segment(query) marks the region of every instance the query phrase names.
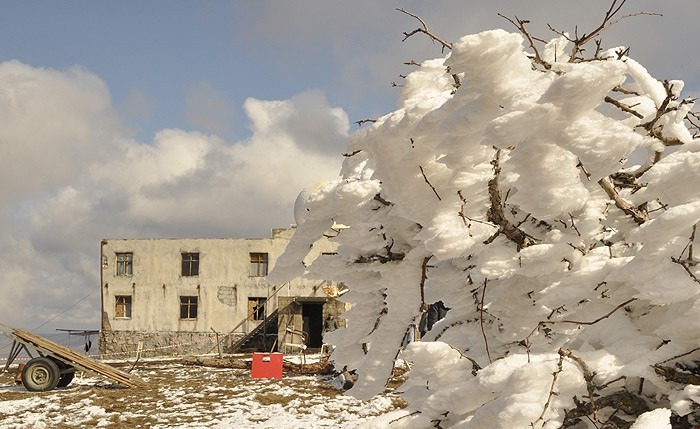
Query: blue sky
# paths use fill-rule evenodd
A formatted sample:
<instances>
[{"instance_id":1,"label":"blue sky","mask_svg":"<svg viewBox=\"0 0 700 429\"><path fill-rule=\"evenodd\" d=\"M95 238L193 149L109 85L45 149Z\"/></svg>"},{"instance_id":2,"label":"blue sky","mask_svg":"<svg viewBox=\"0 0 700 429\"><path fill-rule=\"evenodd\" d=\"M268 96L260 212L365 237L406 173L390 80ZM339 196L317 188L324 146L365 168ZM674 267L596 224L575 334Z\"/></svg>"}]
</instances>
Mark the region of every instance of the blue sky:
<instances>
[{"instance_id":1,"label":"blue sky","mask_svg":"<svg viewBox=\"0 0 700 429\"><path fill-rule=\"evenodd\" d=\"M390 83L407 70L400 61L440 54L437 48L418 38L401 44L402 32L415 28L416 21L393 10L401 6L424 17L436 33L453 40L461 35L496 27L512 28L497 13L531 19L541 38L551 35L542 28L546 22L572 32L576 22L584 29L597 25L609 1L587 1L585 9L577 10L579 2L554 0L485 2L479 1L408 1L392 3L377 1L339 2L309 1L292 2L272 1L173 1L70 1L64 2L30 1L0 3L0 34L4 42L0 60L16 59L33 67L48 67L62 70L78 64L106 81L114 105L122 110L127 123L140 138L147 139L163 128L198 129L200 125L187 118L188 100L195 91L207 91L216 96L227 139L240 139L249 134L241 104L248 96L266 100L287 99L305 90L322 89L331 104L346 109L352 121L384 113L393 107L397 91L390 88ZM630 13L645 11L664 13L664 17L632 17L611 28L603 39L622 40L633 47L632 54L654 72L677 72L698 90L698 62L692 50L698 31L690 19L700 7L691 0L652 1L630 1L624 10Z\"/></svg>"},{"instance_id":2,"label":"blue sky","mask_svg":"<svg viewBox=\"0 0 700 429\"><path fill-rule=\"evenodd\" d=\"M337 175L348 135L358 129L353 121L377 117L393 110L401 89L391 85L413 69L403 62L443 56L439 46L418 35L402 43L403 32L415 29L418 21L393 9L399 6L422 17L434 32L447 40L493 28L515 29L497 13L529 19L532 33L546 39L553 36L545 24L570 32L595 29L611 2L603 0L466 1L462 0L340 1L76 1L0 1L0 179L5 185L0 193L0 251L6 256L0 270L0 289L6 299L0 302L0 322L31 329L39 325L94 328L99 325L98 244L102 238L149 237L228 237L267 236L271 228L293 224L292 205L302 187ZM637 16L622 20L603 34L604 46L631 45L631 55L661 79L684 79L686 96L700 96L700 29L695 21L700 12L698 0L629 0L624 13L659 12L665 16ZM79 301L68 313L62 311Z\"/></svg>"},{"instance_id":3,"label":"blue sky","mask_svg":"<svg viewBox=\"0 0 700 429\"><path fill-rule=\"evenodd\" d=\"M314 6L300 1L299 7L290 8L294 13L285 17L296 22L285 30L274 22L276 6L274 2L172 1L135 2L38 2L16 2L2 9L0 33L7 42L0 55L1 60L16 59L31 66L64 69L78 65L99 76L108 86L114 105L123 110L127 123L144 140L162 128L197 129L199 124L187 119L188 99L193 91L205 90L218 97L220 113L226 121L226 138L239 139L249 134L241 107L247 96L262 99L287 99L304 91L323 87L330 100L348 104L346 108L362 114L362 103L383 111L393 106L384 99L366 103L371 93L362 95L362 101L347 91L347 78L357 79L341 68L352 50L361 50L362 46L350 46L357 35L341 34L340 39L321 32L324 28L314 28L312 35L303 28L309 24L304 22L305 10ZM381 82L387 97L391 92L387 82ZM367 37L356 37L361 44L370 42ZM393 36L399 42L400 33Z\"/></svg>"}]
</instances>

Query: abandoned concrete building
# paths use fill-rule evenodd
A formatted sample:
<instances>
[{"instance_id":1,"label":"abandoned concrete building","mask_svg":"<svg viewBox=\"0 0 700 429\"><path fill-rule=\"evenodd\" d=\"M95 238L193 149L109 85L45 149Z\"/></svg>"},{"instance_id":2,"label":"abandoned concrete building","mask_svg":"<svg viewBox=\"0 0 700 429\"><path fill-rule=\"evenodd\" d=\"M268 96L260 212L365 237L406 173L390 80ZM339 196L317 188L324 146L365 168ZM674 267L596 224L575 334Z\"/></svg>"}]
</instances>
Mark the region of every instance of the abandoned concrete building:
<instances>
[{"instance_id":1,"label":"abandoned concrete building","mask_svg":"<svg viewBox=\"0 0 700 429\"><path fill-rule=\"evenodd\" d=\"M271 285L266 282L266 274L273 268L276 259L284 250L295 229L272 229L271 238L173 239L105 239L101 243L102 328L100 334L100 353L105 357L132 353L139 349L146 355L211 353L219 350L225 353L252 350L299 352L303 344L311 349L321 349L324 320L332 314L341 325L343 320L337 317L345 310L345 304L335 300L339 285L326 281L295 280L283 285ZM314 247L311 257L335 251L331 242L319 241Z\"/></svg>"}]
</instances>

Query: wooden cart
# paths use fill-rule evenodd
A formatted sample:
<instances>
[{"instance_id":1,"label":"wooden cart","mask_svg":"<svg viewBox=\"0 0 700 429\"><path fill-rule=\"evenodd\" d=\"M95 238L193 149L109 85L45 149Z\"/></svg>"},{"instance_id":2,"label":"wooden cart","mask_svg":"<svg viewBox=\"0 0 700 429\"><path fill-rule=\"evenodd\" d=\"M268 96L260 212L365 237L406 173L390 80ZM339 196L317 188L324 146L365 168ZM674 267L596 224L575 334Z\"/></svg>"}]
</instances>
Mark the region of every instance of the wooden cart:
<instances>
[{"instance_id":1,"label":"wooden cart","mask_svg":"<svg viewBox=\"0 0 700 429\"><path fill-rule=\"evenodd\" d=\"M102 376L128 387L145 387L145 382L136 376L78 353L66 347L49 340L29 331L12 328L13 342L9 356L5 366L5 372L22 350L31 358L24 366L21 371L21 380L26 389L30 391L47 391L59 387L65 387L72 381L76 369ZM39 356L34 357L30 349L34 349Z\"/></svg>"}]
</instances>

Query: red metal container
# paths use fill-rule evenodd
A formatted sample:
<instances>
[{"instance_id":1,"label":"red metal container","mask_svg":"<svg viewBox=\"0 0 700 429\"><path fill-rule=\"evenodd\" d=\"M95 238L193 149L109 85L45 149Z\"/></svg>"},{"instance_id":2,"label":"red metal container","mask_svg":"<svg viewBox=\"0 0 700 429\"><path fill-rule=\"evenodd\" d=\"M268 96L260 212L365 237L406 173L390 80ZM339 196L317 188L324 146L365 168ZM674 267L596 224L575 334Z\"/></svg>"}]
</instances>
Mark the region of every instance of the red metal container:
<instances>
[{"instance_id":1,"label":"red metal container","mask_svg":"<svg viewBox=\"0 0 700 429\"><path fill-rule=\"evenodd\" d=\"M281 379L282 377L283 361L283 353L252 353L252 363L251 378L260 378Z\"/></svg>"}]
</instances>

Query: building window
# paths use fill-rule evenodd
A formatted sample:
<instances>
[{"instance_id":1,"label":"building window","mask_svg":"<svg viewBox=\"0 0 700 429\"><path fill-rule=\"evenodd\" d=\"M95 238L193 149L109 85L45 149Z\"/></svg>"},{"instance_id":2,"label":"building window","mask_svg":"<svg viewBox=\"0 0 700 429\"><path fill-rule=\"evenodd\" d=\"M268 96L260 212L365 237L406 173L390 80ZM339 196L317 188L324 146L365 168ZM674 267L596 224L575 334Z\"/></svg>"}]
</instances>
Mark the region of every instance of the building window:
<instances>
[{"instance_id":1,"label":"building window","mask_svg":"<svg viewBox=\"0 0 700 429\"><path fill-rule=\"evenodd\" d=\"M116 253L116 276L131 276L133 272L133 253L129 252L130 253Z\"/></svg>"},{"instance_id":2,"label":"building window","mask_svg":"<svg viewBox=\"0 0 700 429\"><path fill-rule=\"evenodd\" d=\"M198 296L180 296L180 319L197 319L198 301Z\"/></svg>"},{"instance_id":3,"label":"building window","mask_svg":"<svg viewBox=\"0 0 700 429\"><path fill-rule=\"evenodd\" d=\"M199 253L182 253L182 276L198 276L199 272Z\"/></svg>"},{"instance_id":4,"label":"building window","mask_svg":"<svg viewBox=\"0 0 700 429\"><path fill-rule=\"evenodd\" d=\"M132 312L132 296L119 296L119 295L114 297L116 302L115 307L115 318L131 318Z\"/></svg>"},{"instance_id":5,"label":"building window","mask_svg":"<svg viewBox=\"0 0 700 429\"><path fill-rule=\"evenodd\" d=\"M266 276L268 273L268 253L250 253L250 276L255 277Z\"/></svg>"},{"instance_id":6,"label":"building window","mask_svg":"<svg viewBox=\"0 0 700 429\"><path fill-rule=\"evenodd\" d=\"M256 321L260 321L265 319L265 306L266 298L262 297L248 297L248 320Z\"/></svg>"}]
</instances>

